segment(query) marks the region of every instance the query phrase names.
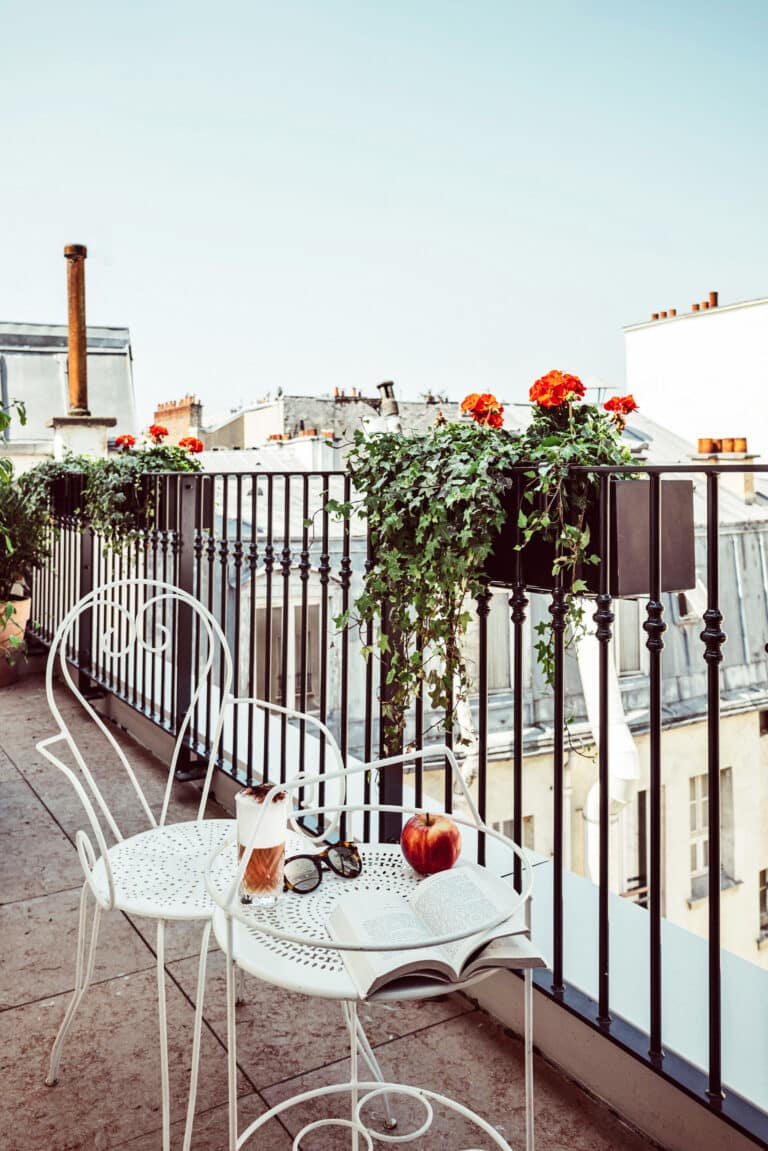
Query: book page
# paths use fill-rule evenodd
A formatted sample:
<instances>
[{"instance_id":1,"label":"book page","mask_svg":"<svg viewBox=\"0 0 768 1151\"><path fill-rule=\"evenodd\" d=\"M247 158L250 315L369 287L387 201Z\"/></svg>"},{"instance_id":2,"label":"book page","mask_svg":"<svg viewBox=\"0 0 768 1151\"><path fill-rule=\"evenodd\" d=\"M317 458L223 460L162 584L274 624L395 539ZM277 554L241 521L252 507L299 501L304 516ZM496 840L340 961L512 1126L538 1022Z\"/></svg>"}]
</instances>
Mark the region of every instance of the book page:
<instances>
[{"instance_id":1,"label":"book page","mask_svg":"<svg viewBox=\"0 0 768 1151\"><path fill-rule=\"evenodd\" d=\"M340 950L343 960L361 995L365 996L392 979L415 973L429 977L456 978L444 948L410 946L407 950L377 951L376 944L413 944L421 940L428 944L432 934L419 919L408 902L398 895L368 893L343 895L328 916L328 927L331 937L342 942L353 942L367 945L372 949L360 952Z\"/></svg>"},{"instance_id":2,"label":"book page","mask_svg":"<svg viewBox=\"0 0 768 1151\"><path fill-rule=\"evenodd\" d=\"M478 865L467 862L460 862L452 868L428 878L417 887L411 899L415 911L433 935L443 935L473 927L481 928L507 910L511 913L519 899L512 886ZM496 927L482 930L457 942L443 946L456 970L460 971L468 958L490 939L527 930L521 909L512 919L506 919Z\"/></svg>"}]
</instances>

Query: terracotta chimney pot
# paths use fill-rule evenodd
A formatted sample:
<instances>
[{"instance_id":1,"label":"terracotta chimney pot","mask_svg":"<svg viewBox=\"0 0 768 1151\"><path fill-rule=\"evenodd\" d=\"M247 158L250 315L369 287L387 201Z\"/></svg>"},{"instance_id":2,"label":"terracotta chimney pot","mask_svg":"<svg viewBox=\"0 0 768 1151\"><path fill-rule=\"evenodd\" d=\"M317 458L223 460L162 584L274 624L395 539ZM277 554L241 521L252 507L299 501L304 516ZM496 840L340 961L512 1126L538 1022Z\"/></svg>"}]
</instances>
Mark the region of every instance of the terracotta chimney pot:
<instances>
[{"instance_id":1,"label":"terracotta chimney pot","mask_svg":"<svg viewBox=\"0 0 768 1151\"><path fill-rule=\"evenodd\" d=\"M697 313L700 309L700 305L698 303L694 303L693 305L692 303L692 311Z\"/></svg>"},{"instance_id":2,"label":"terracotta chimney pot","mask_svg":"<svg viewBox=\"0 0 768 1151\"><path fill-rule=\"evenodd\" d=\"M708 303L710 308L714 308L718 307L718 291L713 291L709 293L709 299Z\"/></svg>"}]
</instances>

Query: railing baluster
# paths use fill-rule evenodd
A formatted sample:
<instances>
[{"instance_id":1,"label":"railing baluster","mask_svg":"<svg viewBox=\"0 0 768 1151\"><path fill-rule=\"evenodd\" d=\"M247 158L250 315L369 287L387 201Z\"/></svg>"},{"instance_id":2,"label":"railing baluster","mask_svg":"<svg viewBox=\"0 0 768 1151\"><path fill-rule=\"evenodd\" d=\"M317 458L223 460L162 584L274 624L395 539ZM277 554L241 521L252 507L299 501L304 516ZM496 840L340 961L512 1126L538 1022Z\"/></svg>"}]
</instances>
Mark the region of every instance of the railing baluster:
<instances>
[{"instance_id":1,"label":"railing baluster","mask_svg":"<svg viewBox=\"0 0 768 1151\"><path fill-rule=\"evenodd\" d=\"M609 984L609 905L610 813L609 679L611 627L614 617L611 607L610 582L610 518L612 487L610 476L603 474L600 478L600 511L599 552L601 559L599 567L599 592L593 619L596 625L596 637L599 647L599 868L598 1022L605 1027L610 1023Z\"/></svg>"},{"instance_id":2,"label":"railing baluster","mask_svg":"<svg viewBox=\"0 0 768 1151\"><path fill-rule=\"evenodd\" d=\"M649 600L647 604L647 618L642 625L648 636L646 646L649 652L650 772L650 869L649 882L650 946L650 1058L659 1063L663 1057L662 1039L661 882L662 851L661 834L662 755L662 667L663 635L666 629L661 598L661 489L659 472L652 472L649 481Z\"/></svg>"},{"instance_id":3,"label":"railing baluster","mask_svg":"<svg viewBox=\"0 0 768 1151\"><path fill-rule=\"evenodd\" d=\"M291 693L289 685L289 666L294 662L289 660L289 644L293 643L293 625L292 606L290 596L290 584L292 557L291 546L291 476L283 472L283 546L281 554L282 594L281 647L281 676L282 690L280 702L286 707L295 707L295 690ZM280 782L285 781L287 769L287 718L283 713L280 717Z\"/></svg>"},{"instance_id":4,"label":"railing baluster","mask_svg":"<svg viewBox=\"0 0 768 1151\"><path fill-rule=\"evenodd\" d=\"M272 621L273 575L275 560L273 535L274 521L274 476L270 473L267 477L267 538L265 550L265 617L264 640L264 700L271 702L281 702L273 699L271 683ZM264 715L264 730L262 776L264 781L269 781L272 720L269 714Z\"/></svg>"},{"instance_id":5,"label":"railing baluster","mask_svg":"<svg viewBox=\"0 0 768 1151\"><path fill-rule=\"evenodd\" d=\"M349 693L349 629L345 629L341 638L341 704L339 746L345 765L348 757ZM340 579L342 591L342 612L346 613L349 609L350 604L351 568L351 528L349 519L345 519L343 524L342 539L342 553L340 565ZM351 499L351 478L345 473L343 485L343 501L348 504ZM346 819L343 815L340 826L341 839L346 837Z\"/></svg>"},{"instance_id":6,"label":"railing baluster","mask_svg":"<svg viewBox=\"0 0 768 1151\"><path fill-rule=\"evenodd\" d=\"M299 675L299 693L298 710L305 714L307 707L308 631L308 585L310 568L308 523L309 509L309 476L306 472L303 476L302 493L302 524L301 547L299 567L300 589ZM305 770L306 726L302 720L299 725L299 758L300 770Z\"/></svg>"},{"instance_id":7,"label":"railing baluster","mask_svg":"<svg viewBox=\"0 0 768 1151\"><path fill-rule=\"evenodd\" d=\"M564 636L569 608L562 582L562 575L559 569L549 609L552 619L554 655L554 681L553 814L553 978L552 990L560 998L565 991L563 973L563 943L564 937L563 918L564 848L564 734L565 722L564 699Z\"/></svg>"},{"instance_id":8,"label":"railing baluster","mask_svg":"<svg viewBox=\"0 0 768 1151\"><path fill-rule=\"evenodd\" d=\"M705 644L704 658L707 665L707 740L709 868L708 872L709 1034L709 1077L708 1094L711 1100L722 1099L720 929L720 890L721 868L720 817L720 666L723 657L721 648L727 637L721 627L723 617L719 607L719 477L717 473L708 473L707 479L707 609L704 614L705 627L700 637Z\"/></svg>"},{"instance_id":9,"label":"railing baluster","mask_svg":"<svg viewBox=\"0 0 768 1151\"><path fill-rule=\"evenodd\" d=\"M251 530L248 551L249 595L249 643L248 666L248 698L258 697L256 653L257 583L258 561L258 539L259 483L257 474L252 474L251 479ZM249 707L248 724L247 772L246 779L248 786L254 782L253 764L254 760L254 730L256 719L254 707ZM264 721L266 733L267 716L265 712Z\"/></svg>"},{"instance_id":10,"label":"railing baluster","mask_svg":"<svg viewBox=\"0 0 768 1151\"><path fill-rule=\"evenodd\" d=\"M328 670L329 627L329 597L331 568L330 557L330 517L326 507L330 494L330 476L325 472L322 476L321 505L321 551L319 563L319 578L321 599L320 610L320 646L319 659L320 673L319 696L319 717L322 724L327 724L328 712L329 679ZM321 733L319 748L319 768L321 775L326 769L326 737ZM325 784L320 784L318 791L318 803L321 807L325 801Z\"/></svg>"},{"instance_id":11,"label":"railing baluster","mask_svg":"<svg viewBox=\"0 0 768 1151\"><path fill-rule=\"evenodd\" d=\"M488 621L491 605L491 594L487 586L477 599L477 608L479 632L478 718L477 771L477 802L479 815L485 822L487 811L487 761L488 739ZM486 836L481 832L478 836L477 853L477 861L481 866L485 865Z\"/></svg>"}]
</instances>

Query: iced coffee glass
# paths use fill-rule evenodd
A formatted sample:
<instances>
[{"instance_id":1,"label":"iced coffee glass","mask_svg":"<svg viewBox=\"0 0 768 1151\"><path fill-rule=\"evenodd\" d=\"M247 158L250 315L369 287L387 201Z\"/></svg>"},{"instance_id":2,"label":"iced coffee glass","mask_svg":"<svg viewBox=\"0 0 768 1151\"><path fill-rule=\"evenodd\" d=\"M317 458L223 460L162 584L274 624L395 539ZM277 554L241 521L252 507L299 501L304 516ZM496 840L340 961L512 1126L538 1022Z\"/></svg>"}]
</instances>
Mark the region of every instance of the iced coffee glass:
<instances>
[{"instance_id":1,"label":"iced coffee glass","mask_svg":"<svg viewBox=\"0 0 768 1151\"><path fill-rule=\"evenodd\" d=\"M239 861L250 846L250 856L241 881L241 900L245 903L257 903L267 907L276 903L283 890L283 870L288 814L288 799L285 791L273 791L273 784L262 784L243 789L235 798Z\"/></svg>"}]
</instances>

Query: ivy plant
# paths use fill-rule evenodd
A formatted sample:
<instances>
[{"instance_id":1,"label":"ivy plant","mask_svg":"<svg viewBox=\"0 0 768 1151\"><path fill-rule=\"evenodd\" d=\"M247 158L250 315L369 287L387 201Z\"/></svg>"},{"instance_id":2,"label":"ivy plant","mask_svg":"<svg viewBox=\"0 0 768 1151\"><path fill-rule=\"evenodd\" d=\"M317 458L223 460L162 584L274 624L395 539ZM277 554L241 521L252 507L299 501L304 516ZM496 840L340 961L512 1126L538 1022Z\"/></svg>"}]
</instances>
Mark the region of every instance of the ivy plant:
<instances>
[{"instance_id":1,"label":"ivy plant","mask_svg":"<svg viewBox=\"0 0 768 1151\"><path fill-rule=\"evenodd\" d=\"M624 463L631 457L620 441L625 415L636 407L631 396L616 398L602 408L580 403L585 391L578 378L552 371L530 389L535 410L529 427L521 436L503 428L503 408L491 394L470 394L461 405L472 423L448 423L443 419L425 433L381 432L368 438L358 431L347 464L360 505L330 501L327 509L349 518L355 509L368 519L372 559L353 610L335 619L338 627L358 626L364 638L372 630L373 646L363 645L363 655L383 658L382 714L391 734L403 733L408 708L423 688L433 709L446 712L445 729L454 731L456 702L469 694L469 678L462 644L471 616L467 603L487 590L485 565L508 514L508 497L516 470L524 475L523 493L517 516L520 550L536 536L556 543L552 573L560 576L570 604L586 587L578 572L584 563L597 563L585 518L590 491L596 487L597 477L587 473L575 479L571 466ZM553 675L551 631L542 623L536 653L550 683ZM583 626L583 607L577 602L571 613L572 626Z\"/></svg>"}]
</instances>

